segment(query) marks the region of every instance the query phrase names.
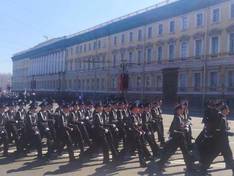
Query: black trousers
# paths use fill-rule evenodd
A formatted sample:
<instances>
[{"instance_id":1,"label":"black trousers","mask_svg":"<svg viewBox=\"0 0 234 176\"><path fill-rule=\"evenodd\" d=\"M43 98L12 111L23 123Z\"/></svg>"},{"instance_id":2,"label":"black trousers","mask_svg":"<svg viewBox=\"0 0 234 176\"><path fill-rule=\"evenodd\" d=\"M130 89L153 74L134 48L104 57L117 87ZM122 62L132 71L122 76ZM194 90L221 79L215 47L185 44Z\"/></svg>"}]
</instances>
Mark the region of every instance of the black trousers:
<instances>
[{"instance_id":1,"label":"black trousers","mask_svg":"<svg viewBox=\"0 0 234 176\"><path fill-rule=\"evenodd\" d=\"M190 153L189 155L188 145L186 140L185 135L179 133L177 134L172 134L172 138L168 141L165 144L163 152L163 155L160 161L160 162L163 166L168 160L176 151L178 147L181 149L186 166L186 167L188 170L192 168L192 159Z\"/></svg>"},{"instance_id":2,"label":"black trousers","mask_svg":"<svg viewBox=\"0 0 234 176\"><path fill-rule=\"evenodd\" d=\"M223 155L226 165L232 167L230 168L234 169L233 156L229 143L229 140L227 135L215 135L211 138L205 138L200 148L200 155L201 153L200 160L201 170L204 171L206 171L210 166L213 161L220 153Z\"/></svg>"},{"instance_id":3,"label":"black trousers","mask_svg":"<svg viewBox=\"0 0 234 176\"><path fill-rule=\"evenodd\" d=\"M65 145L66 145L69 156L69 159L72 160L74 159L74 154L72 146L72 142L71 137L69 133L65 128L63 128L55 130L57 131L57 139L58 153L60 154L62 151Z\"/></svg>"},{"instance_id":4,"label":"black trousers","mask_svg":"<svg viewBox=\"0 0 234 176\"><path fill-rule=\"evenodd\" d=\"M47 141L48 154L51 154L53 150L53 141L54 143L53 138L51 132L48 125L45 125L42 124L38 125L38 126L41 136L41 138L45 137Z\"/></svg>"},{"instance_id":5,"label":"black trousers","mask_svg":"<svg viewBox=\"0 0 234 176\"><path fill-rule=\"evenodd\" d=\"M25 148L29 151L32 148L36 148L38 157L41 157L42 155L42 146L40 133L38 129L36 128L28 128L24 130L21 140L20 145L21 145L20 149L22 152Z\"/></svg>"},{"instance_id":6,"label":"black trousers","mask_svg":"<svg viewBox=\"0 0 234 176\"><path fill-rule=\"evenodd\" d=\"M0 129L0 144L3 144L3 153L5 156L8 152L9 144L8 146L9 141L7 133L8 132L4 129Z\"/></svg>"}]
</instances>

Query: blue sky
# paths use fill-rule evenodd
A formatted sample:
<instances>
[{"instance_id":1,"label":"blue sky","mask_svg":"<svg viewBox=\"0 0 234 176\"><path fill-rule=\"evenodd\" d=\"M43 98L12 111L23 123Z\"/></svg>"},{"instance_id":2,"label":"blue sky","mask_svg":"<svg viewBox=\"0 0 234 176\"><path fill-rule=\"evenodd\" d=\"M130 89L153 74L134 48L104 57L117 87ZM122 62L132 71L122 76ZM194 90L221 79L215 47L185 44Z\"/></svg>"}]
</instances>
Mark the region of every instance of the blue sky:
<instances>
[{"instance_id":1,"label":"blue sky","mask_svg":"<svg viewBox=\"0 0 234 176\"><path fill-rule=\"evenodd\" d=\"M49 39L71 34L107 21L112 19L158 3L163 0L1 0L0 11L0 73L8 73L12 72L12 67L11 56L15 53L29 48L41 42L45 41L45 36L49 36Z\"/></svg>"}]
</instances>

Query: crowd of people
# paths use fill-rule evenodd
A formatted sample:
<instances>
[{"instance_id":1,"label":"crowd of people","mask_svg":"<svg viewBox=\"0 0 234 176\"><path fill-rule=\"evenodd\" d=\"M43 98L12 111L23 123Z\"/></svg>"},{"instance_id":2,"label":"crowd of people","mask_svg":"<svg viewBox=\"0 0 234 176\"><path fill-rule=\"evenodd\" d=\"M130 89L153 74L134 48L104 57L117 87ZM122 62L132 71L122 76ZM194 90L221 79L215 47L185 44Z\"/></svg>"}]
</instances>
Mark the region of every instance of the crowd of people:
<instances>
[{"instance_id":1,"label":"crowd of people","mask_svg":"<svg viewBox=\"0 0 234 176\"><path fill-rule=\"evenodd\" d=\"M74 150L77 148L80 152L79 157L85 157L85 150L95 151L98 148L102 150L103 156L103 163L110 163L110 152L112 162L120 161L122 157L127 155L131 156L138 152L139 162L141 167L147 167L147 161L155 161L158 169L163 172L166 165L169 159L176 151L179 147L182 152L186 167L186 173L196 173L200 175L207 175L207 171L215 158L221 153L224 158L227 169L231 169L234 173L234 166L232 152L229 143L228 136L233 135L230 131L227 118L229 114L229 108L223 101L211 100L207 103L203 118L204 127L199 136L194 140L192 136L192 129L191 118L189 115L188 101L182 101L174 108L174 117L169 130L169 136L165 141L162 108L162 100L158 99L153 102L144 103L136 102L132 103L125 101L105 101L96 103L79 101L56 101L52 99L45 99L41 101L37 101L33 98L19 99L0 100L0 141L3 146L3 154L6 158L8 155L9 146L16 146L15 155L22 156L36 149L38 159L45 157L50 158L55 155L60 155L64 152L68 152L70 162L75 161ZM42 154L43 142L45 142L47 149L46 157ZM200 164L195 164L197 160Z\"/></svg>"}]
</instances>

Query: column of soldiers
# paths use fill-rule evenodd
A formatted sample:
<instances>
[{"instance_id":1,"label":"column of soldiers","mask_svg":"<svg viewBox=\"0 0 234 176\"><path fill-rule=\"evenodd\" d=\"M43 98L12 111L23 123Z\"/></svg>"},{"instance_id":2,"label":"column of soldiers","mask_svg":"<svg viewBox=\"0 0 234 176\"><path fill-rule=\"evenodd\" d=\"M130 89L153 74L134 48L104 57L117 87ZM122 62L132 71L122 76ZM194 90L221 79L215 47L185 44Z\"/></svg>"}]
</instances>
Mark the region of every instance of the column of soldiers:
<instances>
[{"instance_id":1,"label":"column of soldiers","mask_svg":"<svg viewBox=\"0 0 234 176\"><path fill-rule=\"evenodd\" d=\"M79 157L84 157L86 149L91 151L101 149L103 154L103 163L110 163L110 152L112 156L112 161L120 161L123 156L131 156L138 152L139 162L141 167L147 167L147 161L157 161L158 168L163 171L166 164L170 157L176 152L177 148L181 149L186 166L186 173L199 173L199 175L207 175L207 170L212 162L220 153L223 155L227 169L234 169L232 153L228 140L228 136L232 134L228 125L227 117L229 114L229 109L227 105L222 102L209 101L203 117L204 128L193 144L191 121L188 109L188 102L184 101L178 104L174 110L174 117L169 130L169 138L165 141L164 132L163 119L161 107L163 101L159 100L154 102L142 104L124 102L91 103L56 101L44 101L38 102L34 100L32 101L15 100L7 103L2 102L0 105L0 141L3 146L3 155L7 156L10 143L16 146L16 155L20 156L28 153L32 150L36 150L38 159L43 158L42 148L45 141L47 149L46 157L50 158L55 155L58 156L62 154L65 147L69 155L69 161L75 161L74 150L79 149L80 153ZM193 163L197 160L192 154L195 147L199 155L199 167ZM157 138L154 136L157 132Z\"/></svg>"}]
</instances>

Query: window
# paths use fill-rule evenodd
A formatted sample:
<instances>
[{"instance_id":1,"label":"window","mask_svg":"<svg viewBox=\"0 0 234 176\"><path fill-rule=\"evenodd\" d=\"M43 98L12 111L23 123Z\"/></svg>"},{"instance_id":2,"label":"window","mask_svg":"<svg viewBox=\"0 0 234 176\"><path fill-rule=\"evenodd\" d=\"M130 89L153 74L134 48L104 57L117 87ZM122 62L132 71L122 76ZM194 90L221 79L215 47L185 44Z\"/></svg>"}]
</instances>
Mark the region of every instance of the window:
<instances>
[{"instance_id":1,"label":"window","mask_svg":"<svg viewBox=\"0 0 234 176\"><path fill-rule=\"evenodd\" d=\"M129 55L129 63L132 63L132 60L133 54L130 50Z\"/></svg>"},{"instance_id":2,"label":"window","mask_svg":"<svg viewBox=\"0 0 234 176\"><path fill-rule=\"evenodd\" d=\"M114 77L112 80L112 88L116 88L117 87L116 84L116 79Z\"/></svg>"},{"instance_id":3,"label":"window","mask_svg":"<svg viewBox=\"0 0 234 176\"><path fill-rule=\"evenodd\" d=\"M98 47L100 50L101 46L101 41L99 39L98 43Z\"/></svg>"},{"instance_id":4,"label":"window","mask_svg":"<svg viewBox=\"0 0 234 176\"><path fill-rule=\"evenodd\" d=\"M121 61L125 60L124 59L124 53L121 53Z\"/></svg>"},{"instance_id":5,"label":"window","mask_svg":"<svg viewBox=\"0 0 234 176\"><path fill-rule=\"evenodd\" d=\"M216 72L210 72L210 88L213 90L217 88L218 84L218 73Z\"/></svg>"},{"instance_id":6,"label":"window","mask_svg":"<svg viewBox=\"0 0 234 176\"><path fill-rule=\"evenodd\" d=\"M230 6L231 10L231 18L234 18L234 4L231 4L231 8Z\"/></svg>"},{"instance_id":7,"label":"window","mask_svg":"<svg viewBox=\"0 0 234 176\"><path fill-rule=\"evenodd\" d=\"M234 87L234 71L229 71L228 74L228 87L233 89Z\"/></svg>"},{"instance_id":8,"label":"window","mask_svg":"<svg viewBox=\"0 0 234 176\"><path fill-rule=\"evenodd\" d=\"M99 89L99 86L100 82L98 78L96 81L96 89Z\"/></svg>"},{"instance_id":9,"label":"window","mask_svg":"<svg viewBox=\"0 0 234 176\"><path fill-rule=\"evenodd\" d=\"M175 58L175 44L173 43L174 44L169 44L169 61L173 61Z\"/></svg>"},{"instance_id":10,"label":"window","mask_svg":"<svg viewBox=\"0 0 234 176\"><path fill-rule=\"evenodd\" d=\"M84 52L86 52L86 48L87 50L86 45L86 44L84 44Z\"/></svg>"},{"instance_id":11,"label":"window","mask_svg":"<svg viewBox=\"0 0 234 176\"><path fill-rule=\"evenodd\" d=\"M169 29L170 33L174 33L175 31L175 21L170 21L170 28Z\"/></svg>"},{"instance_id":12,"label":"window","mask_svg":"<svg viewBox=\"0 0 234 176\"><path fill-rule=\"evenodd\" d=\"M197 27L201 27L203 24L203 13L198 13L196 16L196 25Z\"/></svg>"},{"instance_id":13,"label":"window","mask_svg":"<svg viewBox=\"0 0 234 176\"><path fill-rule=\"evenodd\" d=\"M140 88L141 86L141 77L139 75L137 78L137 88Z\"/></svg>"},{"instance_id":14,"label":"window","mask_svg":"<svg viewBox=\"0 0 234 176\"><path fill-rule=\"evenodd\" d=\"M234 33L231 33L230 36L230 53L234 54Z\"/></svg>"},{"instance_id":15,"label":"window","mask_svg":"<svg viewBox=\"0 0 234 176\"><path fill-rule=\"evenodd\" d=\"M79 52L79 48L80 47L76 46L76 54L80 53Z\"/></svg>"},{"instance_id":16,"label":"window","mask_svg":"<svg viewBox=\"0 0 234 176\"><path fill-rule=\"evenodd\" d=\"M188 17L182 17L181 23L182 21L181 30L183 31L187 30L189 26L188 21Z\"/></svg>"},{"instance_id":17,"label":"window","mask_svg":"<svg viewBox=\"0 0 234 176\"><path fill-rule=\"evenodd\" d=\"M147 50L147 63L151 63L152 57L152 50L153 49L149 48Z\"/></svg>"},{"instance_id":18,"label":"window","mask_svg":"<svg viewBox=\"0 0 234 176\"><path fill-rule=\"evenodd\" d=\"M101 79L101 89L104 89L105 84L105 80L103 79Z\"/></svg>"},{"instance_id":19,"label":"window","mask_svg":"<svg viewBox=\"0 0 234 176\"><path fill-rule=\"evenodd\" d=\"M194 81L193 86L195 91L199 91L201 87L201 74L199 73L194 73Z\"/></svg>"},{"instance_id":20,"label":"window","mask_svg":"<svg viewBox=\"0 0 234 176\"><path fill-rule=\"evenodd\" d=\"M91 51L92 47L91 48L91 43L89 43L89 51Z\"/></svg>"},{"instance_id":21,"label":"window","mask_svg":"<svg viewBox=\"0 0 234 176\"><path fill-rule=\"evenodd\" d=\"M181 44L181 58L184 59L188 57L188 42L186 41L182 41Z\"/></svg>"},{"instance_id":22,"label":"window","mask_svg":"<svg viewBox=\"0 0 234 176\"><path fill-rule=\"evenodd\" d=\"M158 35L162 35L163 33L163 24L159 24L158 29Z\"/></svg>"},{"instance_id":23,"label":"window","mask_svg":"<svg viewBox=\"0 0 234 176\"><path fill-rule=\"evenodd\" d=\"M187 74L186 73L182 73L181 75L180 73L179 80L180 86L179 84L180 91L185 91L187 87Z\"/></svg>"},{"instance_id":24,"label":"window","mask_svg":"<svg viewBox=\"0 0 234 176\"><path fill-rule=\"evenodd\" d=\"M97 47L97 42L95 41L93 45L93 46L94 51Z\"/></svg>"},{"instance_id":25,"label":"window","mask_svg":"<svg viewBox=\"0 0 234 176\"><path fill-rule=\"evenodd\" d=\"M117 43L117 36L115 36L114 39L114 44L116 47Z\"/></svg>"},{"instance_id":26,"label":"window","mask_svg":"<svg viewBox=\"0 0 234 176\"><path fill-rule=\"evenodd\" d=\"M71 57L73 54L73 48L70 49Z\"/></svg>"},{"instance_id":27,"label":"window","mask_svg":"<svg viewBox=\"0 0 234 176\"><path fill-rule=\"evenodd\" d=\"M138 41L141 41L142 39L142 30L139 30L138 33Z\"/></svg>"},{"instance_id":28,"label":"window","mask_svg":"<svg viewBox=\"0 0 234 176\"><path fill-rule=\"evenodd\" d=\"M195 56L198 57L202 56L202 40L201 39L197 39L196 41L195 39Z\"/></svg>"},{"instance_id":29,"label":"window","mask_svg":"<svg viewBox=\"0 0 234 176\"><path fill-rule=\"evenodd\" d=\"M220 18L220 9L218 8L214 9L213 10L212 17L212 21L215 23L219 22Z\"/></svg>"},{"instance_id":30,"label":"window","mask_svg":"<svg viewBox=\"0 0 234 176\"><path fill-rule=\"evenodd\" d=\"M156 78L156 87L158 91L162 86L162 77L158 75Z\"/></svg>"},{"instance_id":31,"label":"window","mask_svg":"<svg viewBox=\"0 0 234 176\"><path fill-rule=\"evenodd\" d=\"M142 51L140 50L138 50L138 58L137 56L138 60L138 64L140 65L141 64L142 56Z\"/></svg>"},{"instance_id":32,"label":"window","mask_svg":"<svg viewBox=\"0 0 234 176\"><path fill-rule=\"evenodd\" d=\"M117 66L116 65L117 58L116 54L113 54L113 67Z\"/></svg>"},{"instance_id":33,"label":"window","mask_svg":"<svg viewBox=\"0 0 234 176\"><path fill-rule=\"evenodd\" d=\"M103 64L102 66L103 70L106 66L106 57L104 55L102 59L102 64Z\"/></svg>"},{"instance_id":34,"label":"window","mask_svg":"<svg viewBox=\"0 0 234 176\"><path fill-rule=\"evenodd\" d=\"M148 39L151 39L152 37L152 27L149 27L148 30Z\"/></svg>"},{"instance_id":35,"label":"window","mask_svg":"<svg viewBox=\"0 0 234 176\"><path fill-rule=\"evenodd\" d=\"M125 40L125 36L126 35L122 34L121 39L121 44L124 44Z\"/></svg>"},{"instance_id":36,"label":"window","mask_svg":"<svg viewBox=\"0 0 234 176\"><path fill-rule=\"evenodd\" d=\"M157 52L158 50L157 55L159 64L160 62L161 64L162 58L163 50L161 45L160 47L159 45Z\"/></svg>"},{"instance_id":37,"label":"window","mask_svg":"<svg viewBox=\"0 0 234 176\"><path fill-rule=\"evenodd\" d=\"M129 41L132 42L133 40L133 32L130 32L129 35Z\"/></svg>"},{"instance_id":38,"label":"window","mask_svg":"<svg viewBox=\"0 0 234 176\"><path fill-rule=\"evenodd\" d=\"M219 37L217 36L213 36L211 39L211 54L213 55L217 55L219 52Z\"/></svg>"},{"instance_id":39,"label":"window","mask_svg":"<svg viewBox=\"0 0 234 176\"><path fill-rule=\"evenodd\" d=\"M146 86L148 89L151 85L151 81L150 76L146 76Z\"/></svg>"}]
</instances>

